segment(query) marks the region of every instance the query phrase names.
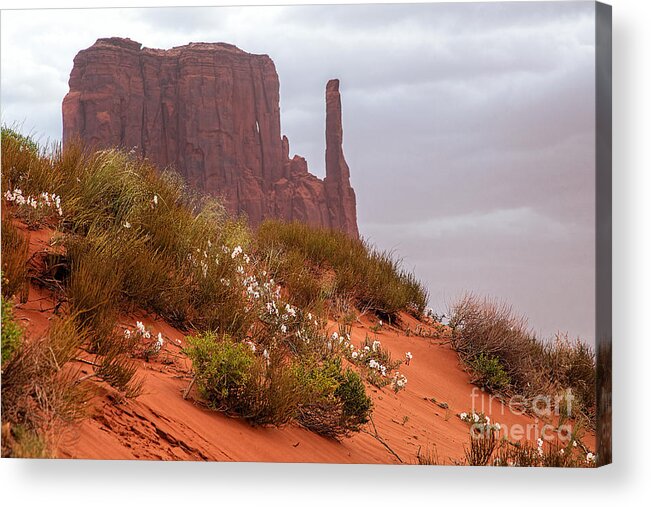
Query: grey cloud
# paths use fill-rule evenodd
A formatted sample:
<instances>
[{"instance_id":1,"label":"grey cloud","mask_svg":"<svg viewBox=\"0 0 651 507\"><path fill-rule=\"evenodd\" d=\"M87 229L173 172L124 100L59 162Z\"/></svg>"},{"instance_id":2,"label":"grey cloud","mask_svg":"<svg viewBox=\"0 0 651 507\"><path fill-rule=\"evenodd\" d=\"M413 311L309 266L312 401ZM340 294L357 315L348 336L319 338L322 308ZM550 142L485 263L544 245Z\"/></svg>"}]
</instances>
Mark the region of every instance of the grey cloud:
<instances>
[{"instance_id":1,"label":"grey cloud","mask_svg":"<svg viewBox=\"0 0 651 507\"><path fill-rule=\"evenodd\" d=\"M119 9L4 13L2 19L2 121L25 121L23 127L53 138L60 137L60 109L74 55L100 37L125 35L150 47L168 48L194 41L227 41L249 52L269 54L275 62L281 82L282 130L289 137L291 152L307 157L311 171L323 177L324 154L325 84L333 76L341 79L344 125L344 147L358 199L360 231L383 249L394 249L430 288L433 305L439 307L466 289L509 299L546 336L559 329L591 340L593 334L594 262L592 250L594 239L594 4L590 2L514 2L510 3L217 8Z\"/></svg>"}]
</instances>

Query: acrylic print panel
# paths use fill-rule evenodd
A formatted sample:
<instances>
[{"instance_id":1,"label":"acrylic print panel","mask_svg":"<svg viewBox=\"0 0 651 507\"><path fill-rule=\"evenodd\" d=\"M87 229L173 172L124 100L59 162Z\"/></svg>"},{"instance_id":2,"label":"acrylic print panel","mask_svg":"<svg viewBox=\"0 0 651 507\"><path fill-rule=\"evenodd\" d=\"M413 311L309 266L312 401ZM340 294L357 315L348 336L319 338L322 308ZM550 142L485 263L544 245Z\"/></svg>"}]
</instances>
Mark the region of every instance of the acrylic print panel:
<instances>
[{"instance_id":1,"label":"acrylic print panel","mask_svg":"<svg viewBox=\"0 0 651 507\"><path fill-rule=\"evenodd\" d=\"M508 3L54 10L2 12L2 457L116 459L589 467L610 463L610 7L589 2ZM23 33L39 34L31 43Z\"/></svg>"}]
</instances>

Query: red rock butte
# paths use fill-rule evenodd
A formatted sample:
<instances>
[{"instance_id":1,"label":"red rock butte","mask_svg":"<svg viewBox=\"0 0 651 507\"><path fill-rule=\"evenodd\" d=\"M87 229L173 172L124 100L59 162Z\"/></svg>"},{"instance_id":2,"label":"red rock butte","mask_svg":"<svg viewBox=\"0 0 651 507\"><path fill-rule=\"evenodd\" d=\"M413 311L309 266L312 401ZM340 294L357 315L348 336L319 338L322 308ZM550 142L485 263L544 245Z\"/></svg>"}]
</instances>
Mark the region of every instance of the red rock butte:
<instances>
[{"instance_id":1,"label":"red rock butte","mask_svg":"<svg viewBox=\"0 0 651 507\"><path fill-rule=\"evenodd\" d=\"M342 149L343 135L339 80L330 80L326 87L326 177L322 180L309 173L306 160L297 155L289 159L289 139L281 135L279 81L275 66L269 56L250 54L226 43L194 43L166 50L145 48L138 42L120 38L104 38L76 55L69 82L70 89L63 102L63 142L78 138L96 148L119 147L134 149L160 167L172 167L182 174L191 186L222 198L227 208L235 213L246 214L251 225L256 226L267 218L302 221L312 225L342 230L351 236L358 237L355 193L350 184L349 171Z\"/></svg>"}]
</instances>

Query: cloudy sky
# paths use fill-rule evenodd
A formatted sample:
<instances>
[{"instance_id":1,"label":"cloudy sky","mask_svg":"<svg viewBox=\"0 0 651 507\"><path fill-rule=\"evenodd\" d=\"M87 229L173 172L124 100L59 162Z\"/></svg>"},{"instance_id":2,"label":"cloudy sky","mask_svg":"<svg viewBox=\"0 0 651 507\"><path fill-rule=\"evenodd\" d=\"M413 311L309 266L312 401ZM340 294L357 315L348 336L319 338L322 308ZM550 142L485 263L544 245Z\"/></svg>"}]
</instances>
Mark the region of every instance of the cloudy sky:
<instances>
[{"instance_id":1,"label":"cloudy sky","mask_svg":"<svg viewBox=\"0 0 651 507\"><path fill-rule=\"evenodd\" d=\"M281 128L290 140L291 151L306 157L312 173L324 176L325 83L332 77L341 79L344 128L344 148L358 200L358 217L361 234L383 249L391 249L429 286L432 307L441 312L465 290L509 301L543 337L560 330L592 342L594 333L594 4L590 2L199 8L3 11L1 22L1 120L43 140L61 138L61 105L75 54L101 37L126 36L148 47L167 48L193 42L230 42L249 52L270 54L281 78Z\"/></svg>"}]
</instances>

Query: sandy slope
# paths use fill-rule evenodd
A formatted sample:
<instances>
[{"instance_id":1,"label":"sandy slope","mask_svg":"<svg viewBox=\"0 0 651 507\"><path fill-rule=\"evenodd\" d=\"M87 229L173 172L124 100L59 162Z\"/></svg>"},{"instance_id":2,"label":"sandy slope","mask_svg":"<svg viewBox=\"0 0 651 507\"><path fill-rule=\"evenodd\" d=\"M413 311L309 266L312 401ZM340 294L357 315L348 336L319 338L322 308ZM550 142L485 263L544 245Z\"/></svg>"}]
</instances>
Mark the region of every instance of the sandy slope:
<instances>
[{"instance_id":1,"label":"sandy slope","mask_svg":"<svg viewBox=\"0 0 651 507\"><path fill-rule=\"evenodd\" d=\"M389 387L381 390L368 386L374 402L373 420L379 436L393 452L372 435L374 428L369 424L365 431L339 442L325 438L294 425L279 428L253 427L242 420L209 410L203 406L193 390L186 401L182 395L190 380L190 363L180 352L185 342L183 334L155 316L138 314L124 317L122 324L133 326L138 319L165 337L165 347L152 363L141 362L139 373L145 380L143 393L137 399L124 399L106 384L98 384L99 394L92 402L87 419L61 437L57 455L63 458L296 462L363 463L400 463L414 463L419 450L435 450L441 463L462 459L468 439L468 425L456 417L459 412L470 412L473 407L473 384L444 338L429 338L411 335L402 330L385 326L376 337L396 358L404 358L405 352L410 351L414 357L409 366L403 365L400 371L408 377L407 388L396 395ZM47 293L32 285L28 303L16 306L16 314L26 326L28 335L43 333L48 326L54 304ZM474 403L475 410L488 413L492 420L511 427L517 423L535 430L538 422L530 417L511 413L501 402L474 389L479 394ZM362 319L353 326L352 341L360 344L367 333L372 336L369 319ZM47 248L48 232L31 233L31 252ZM401 329L415 329L420 323L404 314ZM593 449L594 435L587 435L585 442ZM80 363L82 375L92 371ZM530 433L530 439L536 440L538 433Z\"/></svg>"}]
</instances>

